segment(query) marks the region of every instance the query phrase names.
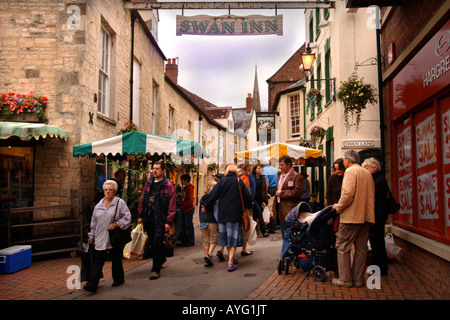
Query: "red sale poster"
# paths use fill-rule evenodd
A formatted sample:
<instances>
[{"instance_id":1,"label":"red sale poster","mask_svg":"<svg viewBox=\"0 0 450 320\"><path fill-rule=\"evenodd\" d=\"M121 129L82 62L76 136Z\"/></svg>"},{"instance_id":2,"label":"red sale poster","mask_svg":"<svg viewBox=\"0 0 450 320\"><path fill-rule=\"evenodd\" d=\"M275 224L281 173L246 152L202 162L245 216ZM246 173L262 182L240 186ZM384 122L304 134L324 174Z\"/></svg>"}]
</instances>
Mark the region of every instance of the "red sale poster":
<instances>
[{"instance_id":1,"label":"red sale poster","mask_svg":"<svg viewBox=\"0 0 450 320\"><path fill-rule=\"evenodd\" d=\"M397 148L398 184L399 190L398 196L401 207L399 213L399 220L412 224L413 222L413 196L412 173L412 160L411 127L409 119L397 126Z\"/></svg>"},{"instance_id":2,"label":"red sale poster","mask_svg":"<svg viewBox=\"0 0 450 320\"><path fill-rule=\"evenodd\" d=\"M444 174L444 189L445 201L444 208L445 206L446 224L446 234L450 236L450 98L448 97L442 100L442 138L442 142Z\"/></svg>"},{"instance_id":3,"label":"red sale poster","mask_svg":"<svg viewBox=\"0 0 450 320\"><path fill-rule=\"evenodd\" d=\"M415 117L415 132L416 148L415 152L417 168L417 194L419 226L425 228L435 231L439 231L439 216L440 212L439 207L438 182L437 169L438 169L437 152L437 143L436 118L432 108L429 108L419 113Z\"/></svg>"}]
</instances>

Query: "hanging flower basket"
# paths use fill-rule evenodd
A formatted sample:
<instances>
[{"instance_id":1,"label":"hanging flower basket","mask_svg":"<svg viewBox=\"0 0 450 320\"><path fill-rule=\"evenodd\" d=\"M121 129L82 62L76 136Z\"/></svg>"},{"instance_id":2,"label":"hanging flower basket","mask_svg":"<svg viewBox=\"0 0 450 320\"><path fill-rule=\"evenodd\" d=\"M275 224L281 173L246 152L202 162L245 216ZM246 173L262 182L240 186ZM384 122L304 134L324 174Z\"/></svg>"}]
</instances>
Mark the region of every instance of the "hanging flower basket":
<instances>
[{"instance_id":1,"label":"hanging flower basket","mask_svg":"<svg viewBox=\"0 0 450 320\"><path fill-rule=\"evenodd\" d=\"M326 130L322 127L318 126L315 126L311 128L310 133L311 139L311 143L314 147L315 146L322 144L322 142L326 134Z\"/></svg>"},{"instance_id":2,"label":"hanging flower basket","mask_svg":"<svg viewBox=\"0 0 450 320\"><path fill-rule=\"evenodd\" d=\"M366 108L367 104L373 104L377 102L377 89L371 84L366 84L363 82L363 78L359 78L357 74L353 73L346 81L340 81L341 85L338 94L338 98L344 105L344 118L347 130L354 125L358 131L362 110ZM352 116L350 121L349 115Z\"/></svg>"},{"instance_id":3,"label":"hanging flower basket","mask_svg":"<svg viewBox=\"0 0 450 320\"><path fill-rule=\"evenodd\" d=\"M309 111L313 111L315 106L318 106L321 100L322 100L322 96L319 90L314 88L312 88L308 91L307 96L307 113L309 113Z\"/></svg>"},{"instance_id":4,"label":"hanging flower basket","mask_svg":"<svg viewBox=\"0 0 450 320\"><path fill-rule=\"evenodd\" d=\"M47 97L35 95L33 91L30 91L27 95L23 94L17 94L13 92L4 93L0 95L0 120L6 121L7 120L13 121L34 122L44 122L46 119L45 112L47 105Z\"/></svg>"}]
</instances>

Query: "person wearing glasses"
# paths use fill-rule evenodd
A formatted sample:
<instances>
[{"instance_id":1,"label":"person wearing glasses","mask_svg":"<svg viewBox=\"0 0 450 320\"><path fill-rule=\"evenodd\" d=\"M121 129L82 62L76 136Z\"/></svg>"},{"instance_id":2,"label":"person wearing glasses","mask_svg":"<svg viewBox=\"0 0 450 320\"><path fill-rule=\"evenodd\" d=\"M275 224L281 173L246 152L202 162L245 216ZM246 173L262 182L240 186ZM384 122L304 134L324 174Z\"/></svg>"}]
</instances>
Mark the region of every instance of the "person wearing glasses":
<instances>
[{"instance_id":1,"label":"person wearing glasses","mask_svg":"<svg viewBox=\"0 0 450 320\"><path fill-rule=\"evenodd\" d=\"M114 229L118 227L122 229L128 228L131 222L131 216L130 211L125 202L116 196L118 185L114 180L106 180L103 185L104 196L95 207L92 215L88 243L95 244L95 250L94 267L92 275L86 284L83 289L89 292L96 293L104 264L109 255L112 262L112 276L114 281L112 285L114 287L124 284L124 272L122 263L123 247L112 247L110 243L108 230Z\"/></svg>"}]
</instances>

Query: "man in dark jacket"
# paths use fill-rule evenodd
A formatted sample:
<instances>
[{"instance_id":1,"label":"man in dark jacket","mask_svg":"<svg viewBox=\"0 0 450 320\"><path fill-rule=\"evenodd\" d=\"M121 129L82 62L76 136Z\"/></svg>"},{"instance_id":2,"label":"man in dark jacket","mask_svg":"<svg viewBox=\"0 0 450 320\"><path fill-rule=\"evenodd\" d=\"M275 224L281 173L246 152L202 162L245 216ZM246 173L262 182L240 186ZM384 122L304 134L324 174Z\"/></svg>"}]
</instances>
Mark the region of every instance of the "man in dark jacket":
<instances>
[{"instance_id":1,"label":"man in dark jacket","mask_svg":"<svg viewBox=\"0 0 450 320\"><path fill-rule=\"evenodd\" d=\"M138 207L138 224L143 223L144 229L147 233L149 237L149 242L152 249L153 265L150 277L150 280L158 279L160 276L160 270L166 259L163 252L163 245L164 233L169 231L174 221L176 212L176 196L175 189L171 181L165 177L165 164L162 162L155 162L152 171L153 177L145 184Z\"/></svg>"}]
</instances>

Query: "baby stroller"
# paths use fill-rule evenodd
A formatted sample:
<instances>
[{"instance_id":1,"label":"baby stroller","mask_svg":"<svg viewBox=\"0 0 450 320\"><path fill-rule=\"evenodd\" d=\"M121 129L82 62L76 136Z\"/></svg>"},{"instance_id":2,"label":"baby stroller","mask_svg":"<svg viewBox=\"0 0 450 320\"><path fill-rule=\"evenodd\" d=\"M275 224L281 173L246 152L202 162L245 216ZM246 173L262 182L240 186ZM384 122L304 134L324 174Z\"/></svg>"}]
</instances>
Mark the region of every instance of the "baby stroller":
<instances>
[{"instance_id":1,"label":"baby stroller","mask_svg":"<svg viewBox=\"0 0 450 320\"><path fill-rule=\"evenodd\" d=\"M280 275L283 271L288 275L290 263L293 262L295 267L304 269L306 271L312 268L312 273L316 281L325 281L326 277L326 271L331 270L338 274L337 253L335 246L336 236L333 228L337 213L329 206L318 212L309 216L306 220L313 219L310 225L302 218L299 222L297 212L309 212L304 210L308 208L306 203L301 203L289 213L286 219L287 226L285 230L285 236L289 243L289 247L283 257L278 263L278 272Z\"/></svg>"}]
</instances>

